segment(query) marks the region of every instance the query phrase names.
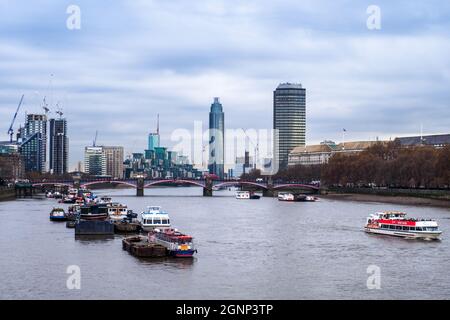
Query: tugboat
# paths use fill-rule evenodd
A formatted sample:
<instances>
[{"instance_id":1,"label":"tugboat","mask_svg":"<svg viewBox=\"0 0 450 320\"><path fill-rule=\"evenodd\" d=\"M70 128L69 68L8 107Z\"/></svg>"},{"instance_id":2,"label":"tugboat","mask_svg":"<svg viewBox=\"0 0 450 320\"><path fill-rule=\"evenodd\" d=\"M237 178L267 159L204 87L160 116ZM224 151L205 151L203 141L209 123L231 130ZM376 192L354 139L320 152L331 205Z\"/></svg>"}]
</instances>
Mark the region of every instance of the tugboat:
<instances>
[{"instance_id":1,"label":"tugboat","mask_svg":"<svg viewBox=\"0 0 450 320\"><path fill-rule=\"evenodd\" d=\"M165 247L169 255L175 257L191 258L197 251L194 246L193 239L191 236L181 233L176 229L166 229L164 230L156 229L148 234L149 242L153 242L161 245Z\"/></svg>"},{"instance_id":2,"label":"tugboat","mask_svg":"<svg viewBox=\"0 0 450 320\"><path fill-rule=\"evenodd\" d=\"M418 239L437 240L442 233L439 229L437 222L435 220L427 219L419 219L407 218L404 212L389 211L385 212L379 212L370 215L367 219L367 223L364 230L369 233L388 235L406 238Z\"/></svg>"},{"instance_id":3,"label":"tugboat","mask_svg":"<svg viewBox=\"0 0 450 320\"><path fill-rule=\"evenodd\" d=\"M260 196L253 193L254 192L244 191L237 191L236 194L236 199L260 199Z\"/></svg>"},{"instance_id":4,"label":"tugboat","mask_svg":"<svg viewBox=\"0 0 450 320\"><path fill-rule=\"evenodd\" d=\"M50 220L53 221L66 221L67 219L64 209L60 208L53 208L51 212L50 213Z\"/></svg>"},{"instance_id":5,"label":"tugboat","mask_svg":"<svg viewBox=\"0 0 450 320\"><path fill-rule=\"evenodd\" d=\"M160 206L148 206L146 211L141 213L141 226L144 231L152 231L156 228L163 229L170 228L170 219L168 213L162 211Z\"/></svg>"}]
</instances>

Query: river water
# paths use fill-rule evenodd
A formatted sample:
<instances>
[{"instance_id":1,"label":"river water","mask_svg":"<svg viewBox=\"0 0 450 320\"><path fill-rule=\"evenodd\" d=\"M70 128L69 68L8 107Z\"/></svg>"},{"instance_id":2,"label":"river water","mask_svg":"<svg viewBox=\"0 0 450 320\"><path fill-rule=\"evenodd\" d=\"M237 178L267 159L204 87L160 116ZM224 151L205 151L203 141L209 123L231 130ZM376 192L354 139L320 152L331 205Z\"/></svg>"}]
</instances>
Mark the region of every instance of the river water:
<instances>
[{"instance_id":1,"label":"river water","mask_svg":"<svg viewBox=\"0 0 450 320\"><path fill-rule=\"evenodd\" d=\"M140 198L134 197L135 191L130 189L100 190L96 194L110 195L114 200L125 204L136 212L140 212L148 205L159 205L170 214L172 225L194 236L198 247L196 258L191 260L179 259L147 260L137 259L121 249L122 236L116 235L113 239L80 240L74 238L74 229L67 229L64 223L49 222L48 215L57 201L52 199L27 199L0 203L0 298L7 299L256 299L450 299L450 209L323 199L315 203L285 203L272 198L256 200L235 200L233 191L216 192L213 198L202 197L200 188L165 188L145 189L146 197ZM407 240L366 234L362 230L366 217L376 210L399 210L408 212L410 216L437 219L443 232L442 241ZM68 290L66 283L69 276L66 269L71 265L79 266L81 273L81 289ZM376 266L380 272L380 289L368 289L368 266Z\"/></svg>"}]
</instances>

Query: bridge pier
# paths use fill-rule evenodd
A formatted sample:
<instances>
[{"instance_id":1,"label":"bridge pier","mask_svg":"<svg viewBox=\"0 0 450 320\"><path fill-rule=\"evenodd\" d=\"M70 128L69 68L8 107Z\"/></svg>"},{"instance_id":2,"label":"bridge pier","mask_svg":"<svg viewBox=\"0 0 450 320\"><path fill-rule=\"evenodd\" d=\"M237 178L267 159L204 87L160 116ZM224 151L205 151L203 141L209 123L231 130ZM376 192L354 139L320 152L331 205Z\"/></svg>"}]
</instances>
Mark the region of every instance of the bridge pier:
<instances>
[{"instance_id":1,"label":"bridge pier","mask_svg":"<svg viewBox=\"0 0 450 320\"><path fill-rule=\"evenodd\" d=\"M144 195L144 179L142 178L138 178L137 181L136 196L139 197L143 197Z\"/></svg>"},{"instance_id":2,"label":"bridge pier","mask_svg":"<svg viewBox=\"0 0 450 320\"><path fill-rule=\"evenodd\" d=\"M263 190L263 197L274 197L274 191L272 178L269 178L268 182L267 180L267 188Z\"/></svg>"},{"instance_id":3,"label":"bridge pier","mask_svg":"<svg viewBox=\"0 0 450 320\"><path fill-rule=\"evenodd\" d=\"M212 180L207 178L205 181L205 187L203 189L203 196L206 197L211 197L213 196L212 185Z\"/></svg>"},{"instance_id":4,"label":"bridge pier","mask_svg":"<svg viewBox=\"0 0 450 320\"><path fill-rule=\"evenodd\" d=\"M81 177L77 175L76 175L74 176L73 177L73 181L74 179L73 184L74 188L78 190L80 189L80 183Z\"/></svg>"}]
</instances>

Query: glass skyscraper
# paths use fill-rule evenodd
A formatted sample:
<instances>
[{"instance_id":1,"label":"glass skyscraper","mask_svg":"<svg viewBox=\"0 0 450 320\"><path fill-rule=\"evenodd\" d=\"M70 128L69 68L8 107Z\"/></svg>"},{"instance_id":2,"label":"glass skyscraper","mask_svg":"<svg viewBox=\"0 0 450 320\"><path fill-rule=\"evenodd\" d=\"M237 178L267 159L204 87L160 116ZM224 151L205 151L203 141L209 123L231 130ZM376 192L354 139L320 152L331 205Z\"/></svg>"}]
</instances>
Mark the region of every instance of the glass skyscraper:
<instances>
[{"instance_id":1,"label":"glass skyscraper","mask_svg":"<svg viewBox=\"0 0 450 320\"><path fill-rule=\"evenodd\" d=\"M275 138L275 157L279 164L279 168L286 168L288 163L288 155L296 146L305 146L306 120L306 90L301 84L281 83L274 92L273 113L274 128L277 135Z\"/></svg>"},{"instance_id":2,"label":"glass skyscraper","mask_svg":"<svg viewBox=\"0 0 450 320\"><path fill-rule=\"evenodd\" d=\"M46 168L47 140L47 119L46 115L34 114L27 114L25 126L22 131L21 129L22 141L20 148L20 152L25 164L25 172L45 172Z\"/></svg>"},{"instance_id":3,"label":"glass skyscraper","mask_svg":"<svg viewBox=\"0 0 450 320\"><path fill-rule=\"evenodd\" d=\"M149 133L148 138L148 148L147 150L151 151L155 151L155 147L156 148L160 147L160 141L159 122L159 115L158 113L157 120L157 128L156 132L152 133Z\"/></svg>"},{"instance_id":4,"label":"glass skyscraper","mask_svg":"<svg viewBox=\"0 0 450 320\"><path fill-rule=\"evenodd\" d=\"M215 97L209 115L209 166L208 164L209 173L217 175L220 179L224 179L224 114L222 105L220 102L218 97Z\"/></svg>"},{"instance_id":5,"label":"glass skyscraper","mask_svg":"<svg viewBox=\"0 0 450 320\"><path fill-rule=\"evenodd\" d=\"M160 140L159 133L149 133L148 138L148 149L146 150L153 151L156 149L154 148L160 147Z\"/></svg>"}]
</instances>

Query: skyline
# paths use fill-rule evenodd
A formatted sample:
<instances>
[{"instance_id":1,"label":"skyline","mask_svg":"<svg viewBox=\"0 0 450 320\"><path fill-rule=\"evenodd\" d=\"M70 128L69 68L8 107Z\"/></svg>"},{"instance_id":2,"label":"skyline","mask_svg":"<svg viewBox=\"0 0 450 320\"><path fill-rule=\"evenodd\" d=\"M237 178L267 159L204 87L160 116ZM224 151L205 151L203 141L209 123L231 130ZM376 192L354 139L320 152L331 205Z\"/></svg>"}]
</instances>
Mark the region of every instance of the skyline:
<instances>
[{"instance_id":1,"label":"skyline","mask_svg":"<svg viewBox=\"0 0 450 320\"><path fill-rule=\"evenodd\" d=\"M156 114L161 114L161 145L172 146L169 135L177 128L192 129L194 121L202 121L206 129L210 102L217 95L226 106L227 128L272 128L272 93L278 84L284 82L300 83L308 89L306 142L311 145L327 139L341 141L342 127L347 129L346 140L390 139L397 136L418 135L423 123L424 134L447 133L449 120L450 48L450 4L431 1L424 3L417 1L377 1L382 13L382 30L368 30L366 26L368 0L342 8L343 1L287 1L281 7L269 2L246 1L236 4L219 1L203 1L193 4L136 1L132 3L122 1L112 4L78 1L81 12L81 30L70 30L66 28L68 2L38 1L31 6L23 1L2 1L0 5L0 116L2 120L0 140L8 140L6 132L21 94L25 92L25 101L15 127L24 122L24 111L40 114L43 95L53 107L59 100L69 124L70 152L69 169L74 168L83 157L84 147L90 145L95 132L99 129L99 145L124 145L126 154L144 150L149 132L153 132Z\"/></svg>"}]
</instances>

